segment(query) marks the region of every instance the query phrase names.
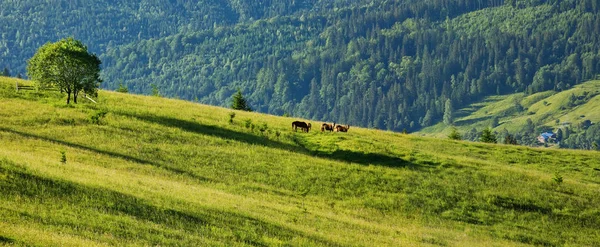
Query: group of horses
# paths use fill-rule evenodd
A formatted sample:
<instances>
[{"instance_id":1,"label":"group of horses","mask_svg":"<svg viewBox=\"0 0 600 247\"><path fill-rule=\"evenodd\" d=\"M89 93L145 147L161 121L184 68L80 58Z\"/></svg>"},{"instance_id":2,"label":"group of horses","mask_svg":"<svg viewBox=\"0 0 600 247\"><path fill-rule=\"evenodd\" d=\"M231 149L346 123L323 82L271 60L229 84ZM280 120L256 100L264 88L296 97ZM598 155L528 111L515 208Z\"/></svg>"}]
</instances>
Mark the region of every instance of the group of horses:
<instances>
[{"instance_id":1,"label":"group of horses","mask_svg":"<svg viewBox=\"0 0 600 247\"><path fill-rule=\"evenodd\" d=\"M336 130L336 132L347 132L350 127L350 125L345 125L347 126L341 125L336 125L335 122L332 124L323 123L321 127L321 132L328 131L333 132L331 131Z\"/></svg>"},{"instance_id":2,"label":"group of horses","mask_svg":"<svg viewBox=\"0 0 600 247\"><path fill-rule=\"evenodd\" d=\"M350 125L342 126L344 125L336 125L335 122L332 124L323 123L321 126L321 132L328 131L333 132L331 131L335 130L338 132L347 132L350 127ZM294 121L292 124L292 130L293 128L296 132L299 127L303 132L309 132L311 128L311 123L308 123L300 121Z\"/></svg>"}]
</instances>

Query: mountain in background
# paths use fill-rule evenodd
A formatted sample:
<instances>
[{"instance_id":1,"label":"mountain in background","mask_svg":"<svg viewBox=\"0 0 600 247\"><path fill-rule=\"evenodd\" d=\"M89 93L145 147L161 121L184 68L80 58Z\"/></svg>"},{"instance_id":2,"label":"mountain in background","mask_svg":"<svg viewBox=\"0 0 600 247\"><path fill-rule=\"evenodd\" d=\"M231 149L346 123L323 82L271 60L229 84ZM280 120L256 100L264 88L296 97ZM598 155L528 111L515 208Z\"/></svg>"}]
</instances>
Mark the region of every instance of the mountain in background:
<instances>
[{"instance_id":1,"label":"mountain in background","mask_svg":"<svg viewBox=\"0 0 600 247\"><path fill-rule=\"evenodd\" d=\"M498 142L503 144L509 135L521 145L558 147L564 148L585 149L599 150L600 142L600 122L600 102L600 80L585 82L565 91L546 91L528 95L524 93L519 93L497 96L490 96L456 111L454 120L450 124L442 122L419 130L416 134L420 135L447 138L455 128L463 140L479 141L484 128L489 128L495 132ZM538 138L543 133L554 132L556 137L549 141L540 142Z\"/></svg>"},{"instance_id":2,"label":"mountain in background","mask_svg":"<svg viewBox=\"0 0 600 247\"><path fill-rule=\"evenodd\" d=\"M60 1L36 1L18 2L2 0L0 14L0 24L3 28L0 44L0 67L7 66L13 74L25 73L26 60L44 43L68 36L82 40L103 62L104 89L117 89L121 83L135 93L150 94L153 83L162 95L222 106L229 105L232 94L239 88L247 96L253 109L270 114L295 116L380 129L414 131L444 121L444 114L452 119L458 110L487 97L521 93L528 95L549 90L560 92L595 77L600 71L600 31L599 4L593 0L466 1L462 0L388 1L345 0L331 1L309 0L265 1L235 0L205 1Z\"/></svg>"}]
</instances>

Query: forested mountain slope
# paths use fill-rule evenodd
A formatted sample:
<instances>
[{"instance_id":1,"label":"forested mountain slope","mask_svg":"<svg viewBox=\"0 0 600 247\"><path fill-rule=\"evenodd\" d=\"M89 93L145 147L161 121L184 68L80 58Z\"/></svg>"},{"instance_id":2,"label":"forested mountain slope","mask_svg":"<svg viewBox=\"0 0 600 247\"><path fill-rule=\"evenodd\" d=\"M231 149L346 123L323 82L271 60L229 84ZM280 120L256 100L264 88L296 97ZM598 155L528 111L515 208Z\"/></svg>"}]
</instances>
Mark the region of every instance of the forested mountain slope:
<instances>
[{"instance_id":1,"label":"forested mountain slope","mask_svg":"<svg viewBox=\"0 0 600 247\"><path fill-rule=\"evenodd\" d=\"M332 1L305 0L275 1L207 1L196 4L187 1L122 3L98 2L89 11L98 11L98 16L109 13L116 21L103 23L101 18L81 18L83 24L74 24L78 19L69 14L59 15L77 7L68 5L50 6L58 11L43 11L32 8L10 6L14 11L2 11L2 24L17 20L27 20L23 28L10 27L0 44L0 50L6 57L0 61L21 71L28 56L32 54L38 45L59 36L72 34L88 43L91 50L98 52L104 64L104 88L115 89L122 83L133 92L149 94L154 83L163 95L222 106L227 105L232 94L239 88L248 96L252 107L259 111L280 115L285 113L310 118L392 130L414 130L440 122L447 109L458 109L486 96L519 92L532 93L548 90L565 90L600 73L600 23L598 2L592 0L502 1L498 0L478 1L449 0L445 1L364 1L360 0ZM48 31L36 31L34 27Z\"/></svg>"}]
</instances>

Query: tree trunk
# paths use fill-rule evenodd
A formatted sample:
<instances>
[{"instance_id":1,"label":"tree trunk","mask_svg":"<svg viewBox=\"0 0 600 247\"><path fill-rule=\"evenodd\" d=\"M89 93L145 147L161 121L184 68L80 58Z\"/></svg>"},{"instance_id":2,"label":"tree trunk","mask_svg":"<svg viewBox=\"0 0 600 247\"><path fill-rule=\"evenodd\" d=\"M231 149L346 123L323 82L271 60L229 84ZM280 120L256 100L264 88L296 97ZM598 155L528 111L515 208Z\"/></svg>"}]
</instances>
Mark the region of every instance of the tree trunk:
<instances>
[{"instance_id":1,"label":"tree trunk","mask_svg":"<svg viewBox=\"0 0 600 247\"><path fill-rule=\"evenodd\" d=\"M73 95L74 103L77 104L77 100L78 94L75 90L73 93Z\"/></svg>"},{"instance_id":2,"label":"tree trunk","mask_svg":"<svg viewBox=\"0 0 600 247\"><path fill-rule=\"evenodd\" d=\"M64 90L66 91L68 95L67 100L67 104L70 104L71 95L71 91L69 88L68 90Z\"/></svg>"}]
</instances>

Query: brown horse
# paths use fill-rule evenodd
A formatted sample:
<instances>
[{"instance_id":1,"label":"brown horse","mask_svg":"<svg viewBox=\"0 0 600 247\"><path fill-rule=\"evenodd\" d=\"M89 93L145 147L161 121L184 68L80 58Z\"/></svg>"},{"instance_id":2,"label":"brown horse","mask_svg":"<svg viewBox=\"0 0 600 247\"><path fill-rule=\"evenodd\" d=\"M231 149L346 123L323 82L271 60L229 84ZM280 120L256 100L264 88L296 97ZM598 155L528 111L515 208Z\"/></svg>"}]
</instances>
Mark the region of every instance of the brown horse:
<instances>
[{"instance_id":1,"label":"brown horse","mask_svg":"<svg viewBox=\"0 0 600 247\"><path fill-rule=\"evenodd\" d=\"M292 123L292 127L296 132L297 130L297 128L301 128L301 130L305 132L309 132L310 128L311 128L311 124L309 122L308 124L304 122L299 121L295 121Z\"/></svg>"},{"instance_id":2,"label":"brown horse","mask_svg":"<svg viewBox=\"0 0 600 247\"><path fill-rule=\"evenodd\" d=\"M350 125L344 126L340 125L336 125L338 126L335 126L337 132L347 132L350 127Z\"/></svg>"},{"instance_id":3,"label":"brown horse","mask_svg":"<svg viewBox=\"0 0 600 247\"><path fill-rule=\"evenodd\" d=\"M331 132L334 130L335 122L332 124L323 123L321 127L321 132L325 132L323 131L328 130Z\"/></svg>"}]
</instances>

